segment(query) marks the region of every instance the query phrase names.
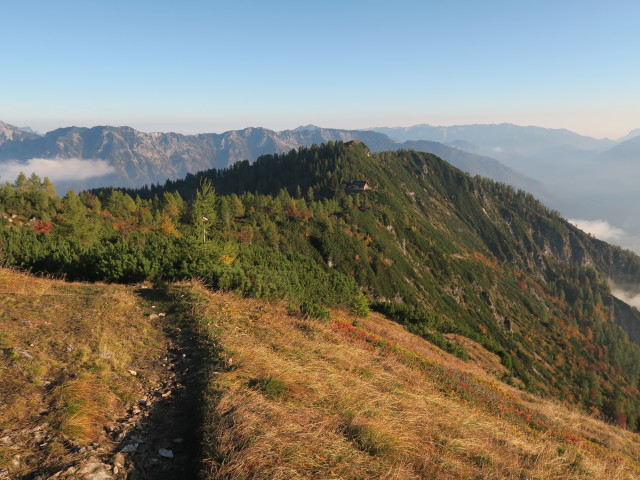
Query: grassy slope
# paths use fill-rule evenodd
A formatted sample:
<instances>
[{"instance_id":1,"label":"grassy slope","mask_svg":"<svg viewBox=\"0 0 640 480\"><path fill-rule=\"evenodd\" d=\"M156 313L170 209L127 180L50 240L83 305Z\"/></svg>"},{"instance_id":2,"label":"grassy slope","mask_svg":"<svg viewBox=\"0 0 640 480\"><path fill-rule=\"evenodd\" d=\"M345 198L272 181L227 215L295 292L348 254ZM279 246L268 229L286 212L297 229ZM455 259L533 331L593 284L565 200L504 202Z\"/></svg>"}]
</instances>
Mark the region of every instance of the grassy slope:
<instances>
[{"instance_id":1,"label":"grassy slope","mask_svg":"<svg viewBox=\"0 0 640 480\"><path fill-rule=\"evenodd\" d=\"M640 477L639 436L504 385L486 371L502 374L498 358L465 338L474 362L461 362L378 314L362 320L336 310L329 321L308 320L289 315L284 307L208 291L196 284L178 284L168 289L174 300L181 302L185 316L197 321L195 331L216 340L219 357L210 381L205 425L204 464L206 478L634 478ZM161 356L165 342L160 325L154 322L133 287L79 284L35 278L6 269L0 270L2 355L0 362L0 418L3 434L19 440L14 445L0 445L0 459L14 477L74 460L70 444L104 440L100 427L120 414L161 372L153 360ZM48 444L39 448L35 436L42 435ZM20 454L19 467L10 463Z\"/></svg>"},{"instance_id":2,"label":"grassy slope","mask_svg":"<svg viewBox=\"0 0 640 480\"><path fill-rule=\"evenodd\" d=\"M126 405L137 398L159 375L158 359L165 346L162 331L143 308L132 287L116 285L67 283L62 281L34 277L6 269L0 269L0 427L4 441L0 442L0 467L9 469L12 476L18 477L29 472L54 470L73 460L78 446L93 442L107 443L102 427L124 413Z\"/></svg>"},{"instance_id":3,"label":"grassy slope","mask_svg":"<svg viewBox=\"0 0 640 480\"><path fill-rule=\"evenodd\" d=\"M211 377L206 429L207 478L520 478L636 478L640 477L639 436L504 385L483 369L500 373L499 361L478 346L473 353L482 357L478 363L466 363L447 354L381 316L359 319L335 310L330 321L321 322L288 315L284 307L222 294L210 293L196 286L191 298L202 327L218 341L227 367Z\"/></svg>"}]
</instances>

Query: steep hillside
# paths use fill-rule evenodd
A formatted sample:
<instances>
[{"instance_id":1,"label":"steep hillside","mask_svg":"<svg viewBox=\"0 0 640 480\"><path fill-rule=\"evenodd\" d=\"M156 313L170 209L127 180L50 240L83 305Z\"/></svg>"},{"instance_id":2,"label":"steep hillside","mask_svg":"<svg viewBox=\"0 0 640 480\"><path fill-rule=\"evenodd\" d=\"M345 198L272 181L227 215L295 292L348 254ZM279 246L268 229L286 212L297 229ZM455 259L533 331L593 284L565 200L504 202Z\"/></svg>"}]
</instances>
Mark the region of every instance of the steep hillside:
<instances>
[{"instance_id":1,"label":"steep hillside","mask_svg":"<svg viewBox=\"0 0 640 480\"><path fill-rule=\"evenodd\" d=\"M463 359L472 355L460 337L474 341L498 356L505 370L501 380L530 391L551 395L584 409L599 412L619 424L636 430L640 413L639 311L612 298L607 280L639 284L640 260L634 255L587 236L531 197L508 186L466 175L435 156L413 151L372 153L361 142L350 142L302 148L284 155L262 157L253 164L243 161L224 171L211 171L160 187L130 192L131 196L117 190L69 195L62 200L47 196L45 187L33 183L3 189L0 199L8 216L0 233L0 244L10 263L87 280L131 281L199 277L215 288L273 300L286 298L295 309L310 313L326 305L361 310L368 302L411 330ZM347 187L355 180L367 180L372 188L361 192Z\"/></svg>"},{"instance_id":2,"label":"steep hillside","mask_svg":"<svg viewBox=\"0 0 640 480\"><path fill-rule=\"evenodd\" d=\"M384 128L372 129L404 142L407 147L412 148L410 141L428 140L447 144L498 160L501 164L543 182L544 188L524 186L511 180L504 176L484 175L529 191L568 218L591 221L608 224L606 231L592 231L607 240L640 253L640 224L635 208L640 199L637 186L638 170L638 141L633 139L633 132L620 140L598 139L580 135L563 129L549 129L508 124L494 125L466 125L442 126L417 125L412 127ZM447 159L461 170L466 168Z\"/></svg>"},{"instance_id":3,"label":"steep hillside","mask_svg":"<svg viewBox=\"0 0 640 480\"><path fill-rule=\"evenodd\" d=\"M161 287L73 284L0 269L1 342L0 475L23 479L52 478L81 480L137 478L141 480L253 478L478 478L636 478L640 473L639 436L588 416L505 385L495 378L506 371L499 358L471 340L451 337L468 347L472 362L459 360L379 314L364 317L333 309L329 316L297 313L282 304L248 299L233 294L210 291L194 281Z\"/></svg>"},{"instance_id":4,"label":"steep hillside","mask_svg":"<svg viewBox=\"0 0 640 480\"><path fill-rule=\"evenodd\" d=\"M637 383L640 338L637 334L640 314L631 307L623 313L610 293L606 279L635 284L639 283L640 262L637 256L587 236L528 195L493 182L470 178L433 156L409 151L371 155L364 146L352 143L347 146L313 148L282 156L261 157L254 165L240 164L227 171L206 173L221 194L252 192L276 195L281 188L307 193L306 198L341 198L340 207L326 209L330 220L292 229L276 219L276 230L289 229L289 236L307 235L305 251L311 252L324 265L352 277L390 313L420 329L460 333L477 340L501 355L503 361L528 388L549 392L605 411L613 418L638 418ZM182 182L168 183L165 189L188 196L201 181L196 175ZM349 181L361 177L370 180L373 190L353 196L343 194ZM414 312L397 304L427 305L427 311ZM624 396L633 406L622 415L618 401ZM603 395L593 397L589 393L594 385ZM610 370L604 365L612 361L620 366ZM291 248L281 239L279 249ZM625 381L619 378L620 367L624 372ZM624 344L624 353L617 350Z\"/></svg>"},{"instance_id":5,"label":"steep hillside","mask_svg":"<svg viewBox=\"0 0 640 480\"><path fill-rule=\"evenodd\" d=\"M172 133L143 133L128 127L101 127L88 128L71 127L55 130L42 137L24 134L13 142L8 136L4 145L0 145L0 161L17 161L26 162L31 159L67 159L104 160L114 169L113 173L81 179L58 182L58 186L64 191L68 188L80 189L101 186L137 187L183 177L187 174L211 168L225 168L237 162L245 160L253 161L263 154L285 153L295 148L333 141L359 140L365 142L373 151L396 150L404 147L383 134L366 131L328 129L307 127L277 132L262 128L253 128L216 134L183 135ZM437 154L454 165L474 175L480 175L495 179L538 194L544 194L544 188L540 183L506 167L493 159L479 156L433 142L419 142L408 147ZM14 137L20 132L14 128Z\"/></svg>"},{"instance_id":6,"label":"steep hillside","mask_svg":"<svg viewBox=\"0 0 640 480\"><path fill-rule=\"evenodd\" d=\"M377 314L365 319L334 310L328 320L298 317L279 307L226 295L213 294L197 286L187 289L177 291L196 307L191 311L205 332L216 340L225 367L211 377L209 388L211 402L205 412L204 479L370 478L425 479L499 478L504 479L610 478L631 479L640 476L639 436L497 382L493 373L503 370L498 358L472 342L466 342L477 355L471 363L462 362Z\"/></svg>"}]
</instances>

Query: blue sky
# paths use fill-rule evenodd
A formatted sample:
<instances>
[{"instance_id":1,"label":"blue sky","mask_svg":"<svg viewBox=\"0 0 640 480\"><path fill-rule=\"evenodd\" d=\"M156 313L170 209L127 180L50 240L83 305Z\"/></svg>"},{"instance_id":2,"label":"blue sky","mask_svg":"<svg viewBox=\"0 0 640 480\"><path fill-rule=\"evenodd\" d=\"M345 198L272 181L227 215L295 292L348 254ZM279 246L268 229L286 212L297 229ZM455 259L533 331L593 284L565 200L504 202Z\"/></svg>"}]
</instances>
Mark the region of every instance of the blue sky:
<instances>
[{"instance_id":1,"label":"blue sky","mask_svg":"<svg viewBox=\"0 0 640 480\"><path fill-rule=\"evenodd\" d=\"M284 129L310 123L337 128L359 128L427 123L434 125L507 122L569 129L588 135L617 138L640 126L640 28L640 1L457 1L262 1L97 1L38 1L2 3L0 22L3 67L0 76L0 120L45 131L62 126L129 125L144 131L217 132L250 126Z\"/></svg>"}]
</instances>

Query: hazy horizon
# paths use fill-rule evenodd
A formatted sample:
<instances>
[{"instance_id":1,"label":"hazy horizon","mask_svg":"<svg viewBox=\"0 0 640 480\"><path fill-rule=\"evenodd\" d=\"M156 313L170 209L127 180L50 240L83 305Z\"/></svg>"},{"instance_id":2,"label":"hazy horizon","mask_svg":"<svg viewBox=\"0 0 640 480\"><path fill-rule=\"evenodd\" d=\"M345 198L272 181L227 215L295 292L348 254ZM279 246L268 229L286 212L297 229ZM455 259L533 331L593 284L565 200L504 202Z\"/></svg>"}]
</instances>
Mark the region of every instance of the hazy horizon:
<instances>
[{"instance_id":1,"label":"hazy horizon","mask_svg":"<svg viewBox=\"0 0 640 480\"><path fill-rule=\"evenodd\" d=\"M228 4L193 0L177 5L147 1L94 3L65 0L57 2L13 2L3 6L5 44L20 46L4 50L4 67L0 86L7 94L0 99L1 120L45 132L62 126L127 125L142 131L173 131L181 133L220 132L258 125L278 131L307 124L346 129L363 129L379 126L508 123L566 129L592 137L617 139L640 126L640 68L635 61L639 36L635 24L640 12L640 4L628 0L608 4L588 0L575 5L548 1L525 4L494 0L480 4L458 0L450 2L339 2L331 0L318 5L287 1Z\"/></svg>"},{"instance_id":2,"label":"hazy horizon","mask_svg":"<svg viewBox=\"0 0 640 480\"><path fill-rule=\"evenodd\" d=\"M520 124L509 121L455 123L450 124L422 122L407 124L383 124L360 127L347 127L336 125L328 125L302 121L294 125L280 126L269 126L250 122L246 125L233 128L219 128L215 130L207 129L206 125L201 127L195 124L187 125L177 125L177 128L171 128L171 124L150 125L146 124L98 122L94 123L73 122L69 124L50 125L38 122L30 124L20 124L0 117L2 122L21 128L30 128L41 135L57 129L74 127L85 128L92 128L100 126L121 127L130 127L145 133L177 133L187 135L191 135L211 133L219 134L236 130L243 130L247 128L264 128L275 131L293 130L303 126L311 125L325 129L360 130L373 130L377 128L408 128L423 125L428 125L432 127L447 127L458 126L511 124L521 127L536 127L563 130L567 130L580 135L600 139L616 140L625 136L635 130L640 130L640 127L633 128L614 137L599 137L580 132L565 126L548 126L533 124ZM48 126L44 128L33 127L39 124ZM154 128L163 125L167 128Z\"/></svg>"}]
</instances>

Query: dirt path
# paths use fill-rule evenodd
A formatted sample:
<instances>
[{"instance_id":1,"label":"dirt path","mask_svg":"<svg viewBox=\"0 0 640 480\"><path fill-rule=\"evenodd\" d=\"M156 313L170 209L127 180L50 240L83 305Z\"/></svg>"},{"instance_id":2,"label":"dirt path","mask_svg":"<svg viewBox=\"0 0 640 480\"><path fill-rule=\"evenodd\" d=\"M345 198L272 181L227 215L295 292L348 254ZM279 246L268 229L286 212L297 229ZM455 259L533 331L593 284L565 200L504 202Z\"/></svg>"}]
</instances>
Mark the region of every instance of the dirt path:
<instances>
[{"instance_id":1,"label":"dirt path","mask_svg":"<svg viewBox=\"0 0 640 480\"><path fill-rule=\"evenodd\" d=\"M104 427L111 441L106 445L80 448L74 463L50 476L30 476L23 479L67 479L100 480L114 479L153 480L196 479L200 470L201 418L202 395L206 384L207 360L212 353L185 320L178 300L173 300L163 288L138 290L136 293L163 326L168 340L168 349L160 364L162 371L159 382L128 409L127 414L115 423Z\"/></svg>"},{"instance_id":2,"label":"dirt path","mask_svg":"<svg viewBox=\"0 0 640 480\"><path fill-rule=\"evenodd\" d=\"M169 354L162 360L166 375L159 388L131 409L132 417L126 420L134 427L119 441L120 454L113 458L121 464L123 457L129 464L129 479L156 480L186 478L196 478L199 468L200 448L200 402L205 382L202 366L204 352L200 351L198 338L187 328L178 327L181 323L176 316L176 306L162 289L139 290L140 297L152 305L159 315L164 313L165 329L170 340ZM118 439L124 432L115 433Z\"/></svg>"}]
</instances>

